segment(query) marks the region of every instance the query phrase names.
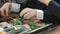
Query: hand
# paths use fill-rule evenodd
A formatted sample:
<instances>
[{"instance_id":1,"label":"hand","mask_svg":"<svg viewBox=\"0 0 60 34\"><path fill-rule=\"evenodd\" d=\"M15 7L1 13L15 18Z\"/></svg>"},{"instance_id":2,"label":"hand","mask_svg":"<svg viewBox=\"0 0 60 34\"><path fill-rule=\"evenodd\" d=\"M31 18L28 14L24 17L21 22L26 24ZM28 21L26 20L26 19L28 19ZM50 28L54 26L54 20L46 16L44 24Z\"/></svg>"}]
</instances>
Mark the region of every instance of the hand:
<instances>
[{"instance_id":1,"label":"hand","mask_svg":"<svg viewBox=\"0 0 60 34\"><path fill-rule=\"evenodd\" d=\"M37 12L35 9L27 8L26 8L22 10L20 14L20 16L26 18L30 18L36 16Z\"/></svg>"},{"instance_id":2,"label":"hand","mask_svg":"<svg viewBox=\"0 0 60 34\"><path fill-rule=\"evenodd\" d=\"M6 3L1 7L0 12L1 10L1 15L4 16L8 16L8 11L11 5L11 3Z\"/></svg>"},{"instance_id":3,"label":"hand","mask_svg":"<svg viewBox=\"0 0 60 34\"><path fill-rule=\"evenodd\" d=\"M48 5L51 0L37 0L40 1L41 3L45 3L43 4Z\"/></svg>"}]
</instances>

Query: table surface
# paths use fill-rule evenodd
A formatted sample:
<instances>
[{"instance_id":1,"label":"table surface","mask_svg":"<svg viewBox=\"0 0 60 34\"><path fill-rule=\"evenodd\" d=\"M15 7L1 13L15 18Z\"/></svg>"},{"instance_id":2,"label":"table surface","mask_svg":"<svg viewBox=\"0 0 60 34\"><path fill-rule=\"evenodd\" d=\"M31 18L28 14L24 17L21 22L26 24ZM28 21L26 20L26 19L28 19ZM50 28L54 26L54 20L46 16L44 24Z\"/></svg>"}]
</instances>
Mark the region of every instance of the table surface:
<instances>
[{"instance_id":1,"label":"table surface","mask_svg":"<svg viewBox=\"0 0 60 34\"><path fill-rule=\"evenodd\" d=\"M59 25L54 28L55 29L50 30L40 33L37 34L60 34L60 25Z\"/></svg>"}]
</instances>

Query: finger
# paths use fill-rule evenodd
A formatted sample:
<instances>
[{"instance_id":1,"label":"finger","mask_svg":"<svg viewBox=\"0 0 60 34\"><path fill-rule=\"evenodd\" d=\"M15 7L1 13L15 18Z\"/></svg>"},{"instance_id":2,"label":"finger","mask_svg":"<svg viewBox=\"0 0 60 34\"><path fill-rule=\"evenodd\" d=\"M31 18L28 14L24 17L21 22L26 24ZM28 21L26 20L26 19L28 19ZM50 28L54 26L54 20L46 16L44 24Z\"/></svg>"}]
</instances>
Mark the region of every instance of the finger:
<instances>
[{"instance_id":1,"label":"finger","mask_svg":"<svg viewBox=\"0 0 60 34\"><path fill-rule=\"evenodd\" d=\"M29 13L28 13L24 15L24 17L25 19L28 15L29 17Z\"/></svg>"},{"instance_id":2,"label":"finger","mask_svg":"<svg viewBox=\"0 0 60 34\"><path fill-rule=\"evenodd\" d=\"M1 10L1 15L4 16L4 10Z\"/></svg>"},{"instance_id":3,"label":"finger","mask_svg":"<svg viewBox=\"0 0 60 34\"><path fill-rule=\"evenodd\" d=\"M6 16L8 16L8 11L9 9L7 7L6 12Z\"/></svg>"},{"instance_id":4,"label":"finger","mask_svg":"<svg viewBox=\"0 0 60 34\"><path fill-rule=\"evenodd\" d=\"M27 11L23 10L20 14L21 17L29 11Z\"/></svg>"},{"instance_id":5,"label":"finger","mask_svg":"<svg viewBox=\"0 0 60 34\"><path fill-rule=\"evenodd\" d=\"M28 20L29 19L33 16L28 15L30 16L27 16Z\"/></svg>"}]
</instances>

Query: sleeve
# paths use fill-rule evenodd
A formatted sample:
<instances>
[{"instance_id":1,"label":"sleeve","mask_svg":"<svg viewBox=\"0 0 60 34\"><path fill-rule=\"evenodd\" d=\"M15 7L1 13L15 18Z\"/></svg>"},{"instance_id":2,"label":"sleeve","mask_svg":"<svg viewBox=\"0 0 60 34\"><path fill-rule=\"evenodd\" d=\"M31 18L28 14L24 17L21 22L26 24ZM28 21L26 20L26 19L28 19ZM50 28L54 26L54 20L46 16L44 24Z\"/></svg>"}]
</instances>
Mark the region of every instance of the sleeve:
<instances>
[{"instance_id":1,"label":"sleeve","mask_svg":"<svg viewBox=\"0 0 60 34\"><path fill-rule=\"evenodd\" d=\"M37 10L37 13L36 18L42 20L43 20L44 14L43 10Z\"/></svg>"},{"instance_id":2,"label":"sleeve","mask_svg":"<svg viewBox=\"0 0 60 34\"><path fill-rule=\"evenodd\" d=\"M21 5L16 3L12 3L12 5L10 9L10 11L15 12L19 12L20 10Z\"/></svg>"},{"instance_id":3,"label":"sleeve","mask_svg":"<svg viewBox=\"0 0 60 34\"><path fill-rule=\"evenodd\" d=\"M51 21L57 22L57 19L59 22L60 16L60 4L54 0L52 0L49 4L46 11L45 9L44 12L44 21L48 21L53 22Z\"/></svg>"}]
</instances>

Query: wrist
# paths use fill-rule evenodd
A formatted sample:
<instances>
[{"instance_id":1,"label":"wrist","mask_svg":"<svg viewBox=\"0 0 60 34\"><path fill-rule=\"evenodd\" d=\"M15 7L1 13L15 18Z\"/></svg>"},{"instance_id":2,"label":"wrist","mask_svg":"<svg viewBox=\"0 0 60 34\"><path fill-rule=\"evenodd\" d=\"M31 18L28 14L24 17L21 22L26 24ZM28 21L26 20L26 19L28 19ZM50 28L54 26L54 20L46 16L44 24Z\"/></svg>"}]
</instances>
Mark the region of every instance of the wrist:
<instances>
[{"instance_id":1,"label":"wrist","mask_svg":"<svg viewBox=\"0 0 60 34\"><path fill-rule=\"evenodd\" d=\"M37 15L37 9L35 9L35 15Z\"/></svg>"},{"instance_id":2,"label":"wrist","mask_svg":"<svg viewBox=\"0 0 60 34\"><path fill-rule=\"evenodd\" d=\"M12 6L12 3L8 2L4 4L7 6L10 7Z\"/></svg>"},{"instance_id":3,"label":"wrist","mask_svg":"<svg viewBox=\"0 0 60 34\"><path fill-rule=\"evenodd\" d=\"M12 3L9 3L9 7L13 6L12 5Z\"/></svg>"}]
</instances>

